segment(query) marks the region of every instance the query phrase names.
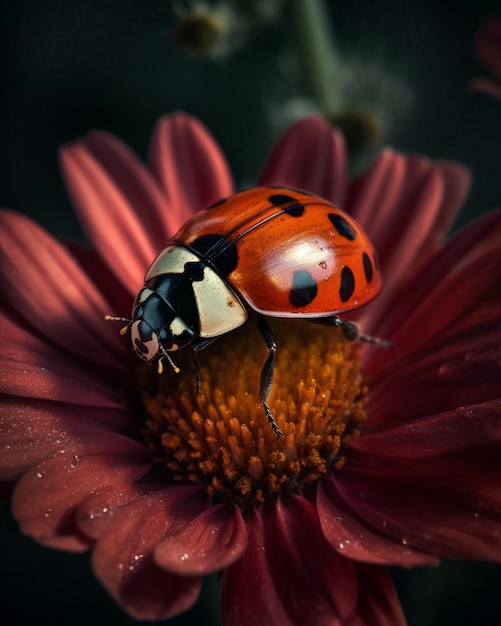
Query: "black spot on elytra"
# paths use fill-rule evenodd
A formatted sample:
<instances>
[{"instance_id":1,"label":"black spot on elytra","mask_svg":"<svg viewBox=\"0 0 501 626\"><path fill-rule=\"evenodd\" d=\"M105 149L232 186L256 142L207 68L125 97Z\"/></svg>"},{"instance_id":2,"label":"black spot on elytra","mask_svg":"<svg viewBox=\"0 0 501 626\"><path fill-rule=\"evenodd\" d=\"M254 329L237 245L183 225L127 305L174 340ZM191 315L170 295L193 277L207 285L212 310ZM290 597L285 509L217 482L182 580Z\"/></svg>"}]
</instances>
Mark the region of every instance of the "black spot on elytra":
<instances>
[{"instance_id":1,"label":"black spot on elytra","mask_svg":"<svg viewBox=\"0 0 501 626\"><path fill-rule=\"evenodd\" d=\"M279 207L288 215L292 217L300 217L305 212L305 207L300 203L294 197L283 194L275 194L268 197L268 199L274 206Z\"/></svg>"},{"instance_id":2,"label":"black spot on elytra","mask_svg":"<svg viewBox=\"0 0 501 626\"><path fill-rule=\"evenodd\" d=\"M234 243L230 243L226 241L223 235L215 234L201 235L190 245L191 249L198 253L203 259L207 259L208 263L224 276L228 276L236 267L238 262L238 254L237 249Z\"/></svg>"},{"instance_id":3,"label":"black spot on elytra","mask_svg":"<svg viewBox=\"0 0 501 626\"><path fill-rule=\"evenodd\" d=\"M373 266L371 260L369 256L365 251L363 254L363 266L366 279L369 284L372 281L374 272L373 270Z\"/></svg>"},{"instance_id":4,"label":"black spot on elytra","mask_svg":"<svg viewBox=\"0 0 501 626\"><path fill-rule=\"evenodd\" d=\"M329 213L328 217L331 222L339 235L351 241L353 241L356 237L356 232L353 228L341 215L333 213Z\"/></svg>"},{"instance_id":5,"label":"black spot on elytra","mask_svg":"<svg viewBox=\"0 0 501 626\"><path fill-rule=\"evenodd\" d=\"M318 287L316 282L310 272L302 270L294 272L293 276L292 287L290 291L289 297L291 304L295 307L304 307L313 301L317 295Z\"/></svg>"},{"instance_id":6,"label":"black spot on elytra","mask_svg":"<svg viewBox=\"0 0 501 626\"><path fill-rule=\"evenodd\" d=\"M340 297L342 302L345 302L349 300L353 293L355 288L355 280L353 272L350 268L346 266L342 268L341 277L341 282L339 292Z\"/></svg>"}]
</instances>

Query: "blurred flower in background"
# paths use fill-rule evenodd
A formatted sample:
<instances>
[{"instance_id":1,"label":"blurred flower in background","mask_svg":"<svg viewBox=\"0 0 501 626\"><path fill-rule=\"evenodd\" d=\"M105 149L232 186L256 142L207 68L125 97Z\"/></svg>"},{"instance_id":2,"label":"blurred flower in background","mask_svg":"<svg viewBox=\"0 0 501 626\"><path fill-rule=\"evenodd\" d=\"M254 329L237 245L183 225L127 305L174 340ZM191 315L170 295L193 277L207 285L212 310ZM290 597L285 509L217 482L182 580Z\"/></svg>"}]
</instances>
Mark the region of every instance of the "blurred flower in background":
<instances>
[{"instance_id":1,"label":"blurred flower in background","mask_svg":"<svg viewBox=\"0 0 501 626\"><path fill-rule=\"evenodd\" d=\"M476 77L470 81L470 88L479 91L501 98L501 18L498 17L491 20L483 25L479 30L476 36L475 43L475 52L477 57L490 73L492 77Z\"/></svg>"},{"instance_id":2,"label":"blurred flower in background","mask_svg":"<svg viewBox=\"0 0 501 626\"><path fill-rule=\"evenodd\" d=\"M154 5L84 3L10 6L6 16L3 116L3 163L0 186L3 204L28 213L66 239L62 242L22 214L4 210L0 232L1 320L0 477L22 531L46 546L74 552L91 551L91 568L111 596L134 618L171 619L170 624L217 623L221 593L224 624L404 624L489 624L501 618L498 595L500 543L499 453L501 333L500 214L488 213L449 238L462 206L461 223L500 204L498 111L493 100L470 98L463 87L475 72L471 44L476 27L490 15L483 3L463 13L444 2L431 7L396 0L385 7L312 1L231 3L220 1ZM279 347L273 400L285 437L276 441L257 402L256 390L264 350L251 323L201 353L201 394L196 397L189 362L180 355L181 374L159 375L135 361L115 326L103 321L103 313L127 315L148 265L172 234L202 206L255 183L303 187L337 204L361 222L379 252L384 288L376 301L346 317L397 346L393 352L348 343L336 330L273 320ZM13 529L5 538L5 615L8 623L25 623L34 617L24 598L28 587L35 598L36 617L63 623L71 611L73 623L134 623L86 580L87 561L37 549ZM470 85L497 95L496 47L498 19L479 29L476 52L495 79L475 79ZM53 188L55 146L61 145L61 171L89 245L81 245L63 192ZM154 128L146 165L117 135L142 151L146 129L162 112L182 109L197 113L223 142L224 153L198 118L182 113L162 116ZM261 168L270 135L299 118L281 137ZM64 571L79 562L85 588ZM478 563L452 563L447 559L472 559ZM389 141L401 147L378 149Z\"/></svg>"}]
</instances>

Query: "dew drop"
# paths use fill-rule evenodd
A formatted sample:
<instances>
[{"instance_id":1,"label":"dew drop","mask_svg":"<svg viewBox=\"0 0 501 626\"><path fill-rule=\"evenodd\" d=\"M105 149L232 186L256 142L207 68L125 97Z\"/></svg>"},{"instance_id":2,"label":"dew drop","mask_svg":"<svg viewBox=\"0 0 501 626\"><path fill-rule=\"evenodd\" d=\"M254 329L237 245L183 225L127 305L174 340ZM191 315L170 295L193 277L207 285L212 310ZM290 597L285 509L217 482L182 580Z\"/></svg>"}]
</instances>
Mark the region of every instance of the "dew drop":
<instances>
[{"instance_id":1,"label":"dew drop","mask_svg":"<svg viewBox=\"0 0 501 626\"><path fill-rule=\"evenodd\" d=\"M39 471L36 473L36 477L39 479L40 479L44 477L44 473Z\"/></svg>"}]
</instances>

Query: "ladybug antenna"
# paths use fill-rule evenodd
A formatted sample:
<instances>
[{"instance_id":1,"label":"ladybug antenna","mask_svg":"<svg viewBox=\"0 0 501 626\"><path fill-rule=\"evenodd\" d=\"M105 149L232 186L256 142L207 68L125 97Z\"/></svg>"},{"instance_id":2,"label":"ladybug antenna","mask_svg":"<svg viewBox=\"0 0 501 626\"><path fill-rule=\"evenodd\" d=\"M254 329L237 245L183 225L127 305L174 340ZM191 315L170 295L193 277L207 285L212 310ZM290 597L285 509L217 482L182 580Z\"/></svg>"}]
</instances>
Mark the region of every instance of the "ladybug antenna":
<instances>
[{"instance_id":1,"label":"ladybug antenna","mask_svg":"<svg viewBox=\"0 0 501 626\"><path fill-rule=\"evenodd\" d=\"M173 369L176 374L179 374L181 370L180 369L173 361L169 354L166 350L162 348L162 356L158 359L157 370L159 374L162 374L164 370L162 361L166 358L167 360Z\"/></svg>"},{"instance_id":2,"label":"ladybug antenna","mask_svg":"<svg viewBox=\"0 0 501 626\"><path fill-rule=\"evenodd\" d=\"M129 328L133 321L127 318L114 316L106 315L104 317L105 321L117 321L124 322L127 324L120 331L120 335L125 335L127 332Z\"/></svg>"}]
</instances>

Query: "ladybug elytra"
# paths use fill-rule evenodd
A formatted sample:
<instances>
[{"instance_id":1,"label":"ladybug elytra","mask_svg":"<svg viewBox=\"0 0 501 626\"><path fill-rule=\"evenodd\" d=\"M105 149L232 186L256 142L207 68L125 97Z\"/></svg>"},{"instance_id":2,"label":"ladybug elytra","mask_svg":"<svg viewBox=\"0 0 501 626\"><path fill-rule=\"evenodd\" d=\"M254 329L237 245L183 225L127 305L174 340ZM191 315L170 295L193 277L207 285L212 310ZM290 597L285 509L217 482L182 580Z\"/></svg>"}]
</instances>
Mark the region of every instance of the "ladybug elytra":
<instances>
[{"instance_id":1,"label":"ladybug elytra","mask_svg":"<svg viewBox=\"0 0 501 626\"><path fill-rule=\"evenodd\" d=\"M134 302L131 320L109 316L105 319L127 321L124 331L130 330L131 346L139 358L149 363L157 362L160 373L165 359L179 372L169 354L190 345L192 352L192 362L198 386L198 375L195 355L220 337L245 323L250 309L258 313L258 328L268 350L268 356L262 368L259 398L272 427L279 437L283 436L268 405L273 379L276 346L272 330L265 317L302 318L328 325L341 327L348 338L388 346L386 341L360 334L356 323L338 318L337 314L364 305L376 296L382 286L376 254L367 236L352 218L328 202L307 192L283 187L261 187L242 192L213 204L196 215L183 226L156 258L146 273L144 284Z\"/></svg>"}]
</instances>

